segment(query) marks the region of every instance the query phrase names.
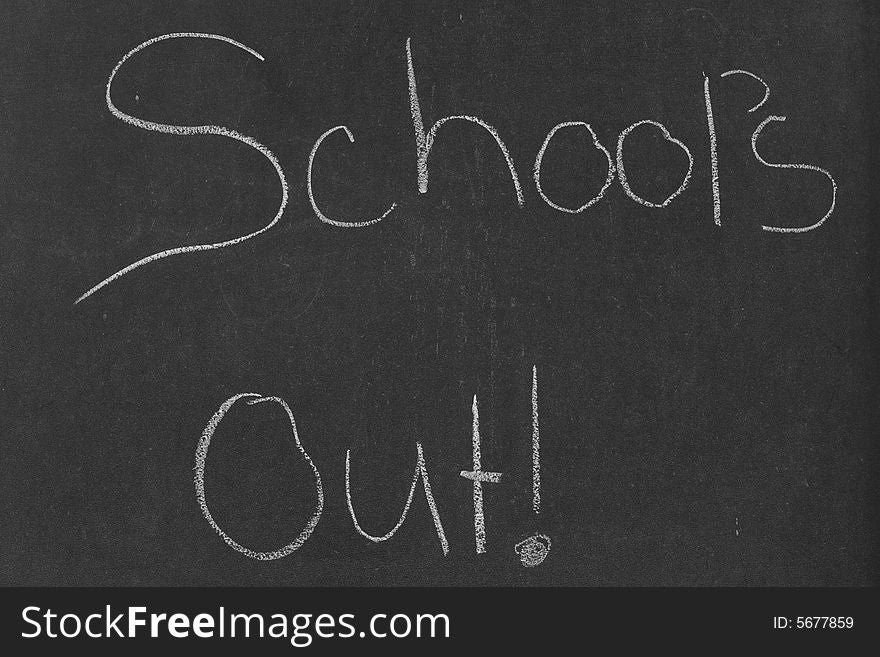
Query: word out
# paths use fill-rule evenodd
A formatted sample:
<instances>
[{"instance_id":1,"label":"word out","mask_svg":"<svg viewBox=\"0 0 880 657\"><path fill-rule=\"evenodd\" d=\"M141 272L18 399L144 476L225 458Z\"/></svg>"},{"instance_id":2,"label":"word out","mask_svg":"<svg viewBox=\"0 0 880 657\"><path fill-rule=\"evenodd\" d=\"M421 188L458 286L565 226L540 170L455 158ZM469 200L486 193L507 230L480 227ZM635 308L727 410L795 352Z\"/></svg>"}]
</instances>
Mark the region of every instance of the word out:
<instances>
[{"instance_id":1,"label":"word out","mask_svg":"<svg viewBox=\"0 0 880 657\"><path fill-rule=\"evenodd\" d=\"M207 522L231 548L253 559L265 561L286 557L301 547L309 538L320 520L324 506L324 494L320 472L301 442L293 413L287 403L279 397L265 397L256 393L238 393L224 401L207 423L196 448L194 481L197 501ZM246 400L248 406L268 402L280 405L284 409L290 425L293 445L309 466L314 477L315 505L311 517L295 539L281 548L270 551L256 551L242 545L226 533L213 518L207 500L205 488L205 471L211 442L218 427L227 413L240 400ZM450 548L430 482L429 474L422 444L416 441L417 459L410 488L401 514L395 525L384 535L369 534L358 520L351 492L351 452L346 449L345 464L345 491L347 507L356 533L370 541L378 543L391 539L405 522L420 480L443 554L448 556ZM477 554L486 553L486 529L482 485L486 483L499 484L503 473L483 471L480 444L478 400L475 394L472 406L472 418L473 466L471 470L462 470L459 475L473 483L475 549ZM532 430L533 510L536 515L540 513L540 446L538 416L538 385L537 366L532 367ZM525 567L533 567L543 562L550 550L550 538L544 534L536 534L517 543L514 550Z\"/></svg>"}]
</instances>

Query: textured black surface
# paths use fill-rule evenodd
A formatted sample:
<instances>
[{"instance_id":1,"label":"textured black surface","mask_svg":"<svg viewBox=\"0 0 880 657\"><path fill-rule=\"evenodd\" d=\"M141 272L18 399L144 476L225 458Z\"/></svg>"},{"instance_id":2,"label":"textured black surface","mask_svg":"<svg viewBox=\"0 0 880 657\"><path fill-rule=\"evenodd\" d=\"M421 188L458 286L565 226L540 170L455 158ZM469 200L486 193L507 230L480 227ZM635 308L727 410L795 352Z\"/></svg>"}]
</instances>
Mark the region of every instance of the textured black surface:
<instances>
[{"instance_id":1,"label":"textured black surface","mask_svg":"<svg viewBox=\"0 0 880 657\"><path fill-rule=\"evenodd\" d=\"M876 222L869 148L872 131L870 32L878 27L865 2L592 3L343 3L5 3L0 14L0 322L2 458L0 580L7 584L426 584L745 585L864 584L876 582L876 303L871 278ZM251 561L224 544L201 515L192 484L196 443L211 414L238 391L283 396L296 414L300 438L322 474L327 504L313 536L292 556L270 563ZM563 121L588 121L612 154L620 131L643 118L662 122L692 150L695 170L688 189L663 210L639 206L615 182L601 201L578 216L559 213L542 202L530 177L535 156L549 129ZM296 537L315 503L308 470L289 445L283 416L266 406L237 407L217 432L208 463L208 502L225 530L253 550L272 550ZM225 125L264 142L278 157L290 184L290 205L276 228L237 247L164 259L132 272L74 307L74 299L111 273L156 250L233 238L266 224L278 208L279 182L266 160L249 147L218 136L178 137L140 130L111 116L103 89L121 55L150 37L183 30L233 37L264 55L264 63L220 41L166 40L132 58L114 82L114 100L121 110L155 122ZM496 127L515 161L526 199L520 209L499 149L479 126L445 125L430 158L430 191L419 195L406 74L406 38L410 36L425 123L453 114L474 114ZM605 162L582 135L568 130L546 152L545 190L561 203L580 205L602 184ZM382 535L395 524L410 484L419 440L451 550L444 558L421 491L396 537L377 546L355 533L345 502L345 452L352 449L353 496L363 528ZM686 167L682 153L644 131L626 141L633 189L656 200L672 192ZM457 474L471 464L470 405L475 392L481 400L483 469L503 472L502 483L485 485L487 554L475 555L471 485ZM822 228L800 235L770 235L760 225L809 225L827 210L831 190L822 174L763 168L749 150L752 131L769 113L789 117L766 128L759 149L770 162L809 162L830 170L838 185L837 209ZM321 132L345 123L357 138L329 137L315 167L315 190L326 212L342 219L371 219L396 200L399 209L373 228L341 230L318 222L305 195L308 153ZM543 512L532 513L530 395L532 363L540 369ZM702 73L712 85L720 161L723 226L714 226ZM552 552L538 568L523 569L512 546L533 531L552 537ZM719 77L728 69L748 69L771 85L770 100L754 113L761 86L741 76Z\"/></svg>"}]
</instances>

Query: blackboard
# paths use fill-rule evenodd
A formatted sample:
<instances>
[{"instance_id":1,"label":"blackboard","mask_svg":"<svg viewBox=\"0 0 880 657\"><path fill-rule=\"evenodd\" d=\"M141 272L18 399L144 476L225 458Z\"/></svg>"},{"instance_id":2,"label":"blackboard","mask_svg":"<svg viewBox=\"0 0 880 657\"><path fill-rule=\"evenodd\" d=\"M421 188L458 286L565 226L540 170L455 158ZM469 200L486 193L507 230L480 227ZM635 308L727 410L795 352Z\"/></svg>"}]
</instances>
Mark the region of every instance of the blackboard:
<instances>
[{"instance_id":1,"label":"blackboard","mask_svg":"<svg viewBox=\"0 0 880 657\"><path fill-rule=\"evenodd\" d=\"M0 276L3 584L45 585L863 585L877 582L877 333L873 35L878 26L869 2L459 2L175 2L8 2L1 11ZM251 236L219 248L167 253L169 249L224 243ZM166 126L216 126L202 132Z\"/></svg>"}]
</instances>

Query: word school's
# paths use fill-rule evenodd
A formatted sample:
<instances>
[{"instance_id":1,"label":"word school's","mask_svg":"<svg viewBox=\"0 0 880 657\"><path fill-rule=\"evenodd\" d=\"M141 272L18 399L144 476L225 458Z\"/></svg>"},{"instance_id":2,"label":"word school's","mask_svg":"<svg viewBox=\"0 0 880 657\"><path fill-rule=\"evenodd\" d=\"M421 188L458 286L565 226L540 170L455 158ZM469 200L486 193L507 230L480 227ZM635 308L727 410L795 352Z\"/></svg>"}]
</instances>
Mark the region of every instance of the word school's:
<instances>
[{"instance_id":1,"label":"word school's","mask_svg":"<svg viewBox=\"0 0 880 657\"><path fill-rule=\"evenodd\" d=\"M570 214L582 213L602 198L616 178L627 196L634 201L649 208L664 208L687 189L692 176L694 160L688 146L672 135L664 124L653 119L643 119L627 127L619 134L614 155L601 142L590 124L579 120L562 122L550 129L537 154L532 169L532 180L542 201L559 212ZM126 274L142 266L170 256L234 246L269 231L282 218L289 199L288 183L278 159L270 149L253 138L226 127L213 125L187 126L159 123L138 118L119 109L112 100L112 85L117 74L130 58L146 48L164 40L182 38L212 39L231 44L263 62L263 56L248 46L225 36L204 33L182 32L161 35L143 42L124 55L112 70L106 86L106 104L110 112L121 121L145 130L181 136L218 135L247 144L268 159L276 171L281 189L281 198L277 212L265 226L250 233L221 242L175 247L141 258L107 277L82 294L74 303L79 303ZM542 184L542 163L547 148L553 139L562 139L562 131L584 130L589 133L593 147L602 153L607 161L607 175L601 188L587 201L578 207L568 207L550 198ZM630 186L626 168L625 139L635 130L655 130L669 143L682 150L688 159L688 169L676 190L663 200L648 200L637 195ZM516 202L522 208L525 204L521 181L512 157L497 130L481 118L468 115L453 115L436 119L426 131L421 109L411 41L407 39L405 46L410 106L416 145L416 162L418 191L424 194L429 190L429 156L441 128L449 122L466 121L482 127L493 137L508 167ZM339 139L327 140L341 131L352 144L356 137L346 125L339 125L328 129L318 137L309 155L307 173L307 193L315 216L325 224L346 229L367 228L380 222L396 211L397 201L391 202L380 216L363 219L333 219L322 210L313 190L313 167L316 156L325 151ZM758 139L769 123L786 121L784 116L767 115L751 134L751 148L756 160L765 166L780 169L797 169L811 171L827 177L831 192L829 206L820 217L812 217L806 225L793 227L762 225L765 231L777 233L804 233L820 227L834 212L837 193L837 183L827 170L809 163L770 163L758 152ZM710 160L714 223L721 227L722 221L720 168L709 78L703 74L703 89ZM734 75L746 76L761 85L762 99L747 111L756 113L770 97L770 87L754 73L739 68L720 74L722 79Z\"/></svg>"},{"instance_id":2,"label":"word school's","mask_svg":"<svg viewBox=\"0 0 880 657\"><path fill-rule=\"evenodd\" d=\"M207 423L196 449L194 482L197 501L204 516L210 525L231 548L253 559L267 561L286 557L301 547L310 537L318 524L324 510L324 491L320 471L301 442L292 410L284 400L275 396L266 397L256 393L238 393L223 402ZM249 406L268 402L277 404L285 411L290 427L293 445L312 471L315 497L314 509L307 523L293 541L274 551L257 551L242 545L228 534L213 517L208 502L205 483L205 472L211 443L218 428L227 413L239 400L245 400ZM350 449L345 452L345 494L347 507L356 532L367 540L377 543L391 539L401 527L406 519L420 480L443 554L448 556L450 549L437 502L431 487L427 463L422 444L416 441L416 462L409 491L398 520L390 530L381 535L368 533L358 521L351 489L352 468ZM479 554L486 552L486 525L482 484L499 484L502 480L502 473L483 470L479 424L478 398L474 394L472 408L472 468L459 473L462 478L472 482L475 551ZM532 367L531 417L532 421L532 480L533 510L536 515L540 514L541 497L539 420L538 415L538 381L537 366ZM547 534L535 534L518 542L513 549L525 567L539 566L549 553L551 542Z\"/></svg>"}]
</instances>

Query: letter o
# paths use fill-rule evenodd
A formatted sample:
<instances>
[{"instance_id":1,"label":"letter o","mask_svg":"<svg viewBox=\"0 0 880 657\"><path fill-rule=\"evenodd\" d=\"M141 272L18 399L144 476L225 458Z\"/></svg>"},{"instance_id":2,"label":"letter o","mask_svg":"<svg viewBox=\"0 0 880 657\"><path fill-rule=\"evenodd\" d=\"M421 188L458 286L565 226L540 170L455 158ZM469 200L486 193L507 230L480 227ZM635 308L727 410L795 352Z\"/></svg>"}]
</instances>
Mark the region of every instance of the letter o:
<instances>
[{"instance_id":1,"label":"letter o","mask_svg":"<svg viewBox=\"0 0 880 657\"><path fill-rule=\"evenodd\" d=\"M672 136L663 124L649 119L645 119L631 125L621 132L618 139L616 154L618 175L621 185L628 196L637 202L648 207L658 208L667 206L671 201L685 190L691 177L693 165L693 158L689 150L684 143ZM654 203L638 196L630 188L626 175L623 160L623 146L626 136L637 127L644 124L651 124L660 129L665 140L677 145L684 150L688 157L689 163L687 173L677 190L668 197L661 203Z\"/></svg>"},{"instance_id":2,"label":"letter o","mask_svg":"<svg viewBox=\"0 0 880 657\"><path fill-rule=\"evenodd\" d=\"M615 170L612 158L608 150L600 143L596 134L588 123L577 121L559 123L551 129L538 152L533 169L533 178L538 192L541 197L550 207L563 212L574 214L582 212L602 198L606 191L613 181ZM563 128L583 126L589 131L595 148L601 151L606 156L608 163L608 170L605 183L597 195L578 208L574 209L556 204L547 197L540 184L540 172L545 151L556 132Z\"/></svg>"},{"instance_id":3,"label":"letter o","mask_svg":"<svg viewBox=\"0 0 880 657\"><path fill-rule=\"evenodd\" d=\"M295 420L291 410L285 401L278 397L267 397L254 393L239 393L227 399L214 414L204 429L196 451L195 462L195 482L196 496L205 518L213 528L229 546L251 558L263 561L273 560L285 557L301 547L310 536L318 522L323 510L324 498L320 473L311 458L302 446L296 429ZM229 409L241 398L254 397L247 403L251 405L264 402L273 402L282 406L287 413L291 426L294 443L312 469L315 479L317 499L314 513L305 527L294 541L277 550L269 552L258 552L242 546L227 534L213 519L206 500L204 475L209 446L215 430Z\"/></svg>"},{"instance_id":4,"label":"letter o","mask_svg":"<svg viewBox=\"0 0 880 657\"><path fill-rule=\"evenodd\" d=\"M411 622L408 616L404 614L395 614L388 625L392 635L396 638L404 638L408 636L411 630ZM396 621L400 619L404 620L407 628L402 633L398 633L395 628Z\"/></svg>"},{"instance_id":5,"label":"letter o","mask_svg":"<svg viewBox=\"0 0 880 657\"><path fill-rule=\"evenodd\" d=\"M59 628L62 635L67 638L75 638L80 634L81 628L81 622L78 616L74 614L66 614L60 618ZM75 629L73 632L66 631L65 627L66 621L73 619L74 623Z\"/></svg>"}]
</instances>

